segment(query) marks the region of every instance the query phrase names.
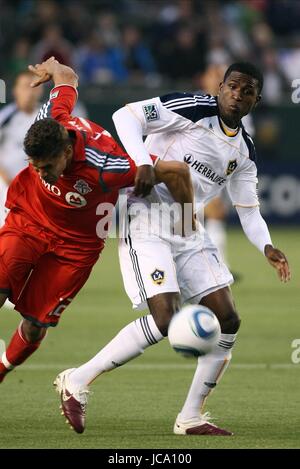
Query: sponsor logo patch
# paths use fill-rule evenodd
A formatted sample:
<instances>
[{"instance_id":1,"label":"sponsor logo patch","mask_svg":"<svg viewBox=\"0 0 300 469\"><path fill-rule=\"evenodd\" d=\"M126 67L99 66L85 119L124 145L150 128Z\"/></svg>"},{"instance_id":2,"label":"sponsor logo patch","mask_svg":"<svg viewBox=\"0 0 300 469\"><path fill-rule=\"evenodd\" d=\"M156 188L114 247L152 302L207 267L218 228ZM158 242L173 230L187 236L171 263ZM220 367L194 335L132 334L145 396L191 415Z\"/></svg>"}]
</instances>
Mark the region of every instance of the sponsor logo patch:
<instances>
[{"instance_id":1,"label":"sponsor logo patch","mask_svg":"<svg viewBox=\"0 0 300 469\"><path fill-rule=\"evenodd\" d=\"M159 285L163 284L165 279L165 272L161 270L157 269L156 269L151 273L151 277L154 283L154 284Z\"/></svg>"},{"instance_id":2,"label":"sponsor logo patch","mask_svg":"<svg viewBox=\"0 0 300 469\"><path fill-rule=\"evenodd\" d=\"M194 158L192 154L187 154L185 155L184 156L184 162L186 162L188 164L192 164L194 160Z\"/></svg>"},{"instance_id":3,"label":"sponsor logo patch","mask_svg":"<svg viewBox=\"0 0 300 469\"><path fill-rule=\"evenodd\" d=\"M237 160L232 160L230 161L229 162L227 167L226 174L227 176L232 174L235 169L236 169L238 165L237 164Z\"/></svg>"},{"instance_id":4,"label":"sponsor logo patch","mask_svg":"<svg viewBox=\"0 0 300 469\"><path fill-rule=\"evenodd\" d=\"M144 105L143 107L143 111L148 122L151 121L159 119L159 113L156 104L150 104L148 105Z\"/></svg>"},{"instance_id":5,"label":"sponsor logo patch","mask_svg":"<svg viewBox=\"0 0 300 469\"><path fill-rule=\"evenodd\" d=\"M74 207L83 207L87 205L87 202L85 198L80 194L73 192L68 192L65 197L66 200L68 204Z\"/></svg>"},{"instance_id":6,"label":"sponsor logo patch","mask_svg":"<svg viewBox=\"0 0 300 469\"><path fill-rule=\"evenodd\" d=\"M89 187L89 186L87 182L81 179L75 182L77 183L73 186L75 190L81 194L81 195L85 195L93 190Z\"/></svg>"}]
</instances>

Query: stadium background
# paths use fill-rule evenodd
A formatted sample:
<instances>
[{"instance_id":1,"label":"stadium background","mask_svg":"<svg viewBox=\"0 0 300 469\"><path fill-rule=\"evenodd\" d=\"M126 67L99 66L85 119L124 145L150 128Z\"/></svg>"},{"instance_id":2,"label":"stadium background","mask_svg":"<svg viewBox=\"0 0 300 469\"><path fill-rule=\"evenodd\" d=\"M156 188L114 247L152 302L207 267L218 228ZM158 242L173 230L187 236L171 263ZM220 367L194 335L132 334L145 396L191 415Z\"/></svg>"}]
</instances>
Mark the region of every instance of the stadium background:
<instances>
[{"instance_id":1,"label":"stadium background","mask_svg":"<svg viewBox=\"0 0 300 469\"><path fill-rule=\"evenodd\" d=\"M81 437L68 433L57 415L57 401L50 388L51 379L66 365L77 365L91 356L134 316L122 287L118 266L115 240L110 240L102 258L86 287L65 314L58 329L50 332L47 342L36 355L1 386L3 411L0 426L3 436L0 447L94 447L98 448L279 447L299 447L299 427L297 419L297 406L299 383L299 366L291 361L292 341L300 336L298 316L300 304L298 290L300 276L298 230L300 219L299 109L300 93L293 85L300 78L300 3L296 0L193 1L133 0L95 1L53 0L0 0L1 13L0 48L1 56L0 77L6 81L9 96L13 78L17 72L52 55L75 68L80 77L80 100L86 107L90 118L100 123L114 134L111 118L112 113L127 102L163 94L172 90L197 90L202 88L202 76L207 66L248 59L261 67L265 78L263 101L253 115L260 179L259 189L262 213L270 224L275 244L285 251L291 263L293 279L289 285L280 285L260 254L250 245L237 227L229 228L229 256L231 268L242 274L242 280L233 287L236 302L242 318L242 327L232 367L211 399L209 408L222 424L234 430L237 436L231 441L174 437L171 432L173 421L183 400L192 375L193 365L177 357L166 344L161 344L130 365L99 379L95 384L95 395L88 409L88 431ZM11 312L1 312L1 337L7 341L9 332L18 321L18 315ZM229 218L230 227L237 222L232 212Z\"/></svg>"}]
</instances>

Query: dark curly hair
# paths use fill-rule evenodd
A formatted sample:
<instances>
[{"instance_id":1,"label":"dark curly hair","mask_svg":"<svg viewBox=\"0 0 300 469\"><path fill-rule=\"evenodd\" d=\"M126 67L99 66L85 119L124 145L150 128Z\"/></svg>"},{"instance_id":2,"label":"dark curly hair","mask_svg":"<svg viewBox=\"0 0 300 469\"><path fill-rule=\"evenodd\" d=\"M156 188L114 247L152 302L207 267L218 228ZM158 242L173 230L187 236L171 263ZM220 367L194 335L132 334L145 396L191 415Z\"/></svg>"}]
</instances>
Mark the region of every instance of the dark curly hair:
<instances>
[{"instance_id":1,"label":"dark curly hair","mask_svg":"<svg viewBox=\"0 0 300 469\"><path fill-rule=\"evenodd\" d=\"M71 139L68 133L67 136L64 127L55 120L51 118L45 118L34 123L29 129L24 140L24 152L33 160L41 160L51 158L55 158L60 155L66 146L71 143Z\"/></svg>"},{"instance_id":2,"label":"dark curly hair","mask_svg":"<svg viewBox=\"0 0 300 469\"><path fill-rule=\"evenodd\" d=\"M263 86L264 81L263 76L261 72L254 64L247 62L238 62L230 65L228 69L226 71L224 76L224 80L225 82L231 72L236 71L246 75L248 75L257 80L258 83L257 86L258 93L261 93Z\"/></svg>"}]
</instances>

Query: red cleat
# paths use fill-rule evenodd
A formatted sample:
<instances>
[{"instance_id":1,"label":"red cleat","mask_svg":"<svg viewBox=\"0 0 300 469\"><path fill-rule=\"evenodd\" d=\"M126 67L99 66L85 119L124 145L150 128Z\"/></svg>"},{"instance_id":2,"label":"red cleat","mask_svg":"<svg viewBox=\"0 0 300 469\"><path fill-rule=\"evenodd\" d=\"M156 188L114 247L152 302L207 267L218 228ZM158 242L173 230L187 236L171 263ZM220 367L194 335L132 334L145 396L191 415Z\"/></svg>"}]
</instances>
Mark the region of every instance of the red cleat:
<instances>
[{"instance_id":1,"label":"red cleat","mask_svg":"<svg viewBox=\"0 0 300 469\"><path fill-rule=\"evenodd\" d=\"M220 428L213 424L209 422L209 415L210 414L206 413L198 418L194 418L186 421L182 421L177 417L173 430L175 434L180 435L188 435L221 436L232 436L233 433L224 429Z\"/></svg>"},{"instance_id":2,"label":"red cleat","mask_svg":"<svg viewBox=\"0 0 300 469\"><path fill-rule=\"evenodd\" d=\"M86 412L86 407L88 400L88 394L89 392L87 388L83 388L73 393L69 391L70 387L68 383L69 376L75 368L64 371L57 376L54 382L54 386L56 387L56 391L60 394L62 415L66 416L66 423L68 423L75 432L79 433L83 433L85 428Z\"/></svg>"}]
</instances>

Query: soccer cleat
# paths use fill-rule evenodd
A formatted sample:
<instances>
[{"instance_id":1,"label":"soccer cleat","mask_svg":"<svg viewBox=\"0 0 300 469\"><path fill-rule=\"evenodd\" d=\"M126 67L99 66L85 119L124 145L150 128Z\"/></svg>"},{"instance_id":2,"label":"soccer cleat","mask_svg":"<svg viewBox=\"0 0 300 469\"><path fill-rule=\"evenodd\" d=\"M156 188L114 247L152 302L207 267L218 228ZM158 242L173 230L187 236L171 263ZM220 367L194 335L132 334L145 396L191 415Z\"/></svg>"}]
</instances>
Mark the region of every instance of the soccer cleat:
<instances>
[{"instance_id":1,"label":"soccer cleat","mask_svg":"<svg viewBox=\"0 0 300 469\"><path fill-rule=\"evenodd\" d=\"M232 436L233 433L224 429L218 427L210 422L209 423L210 417L208 412L199 417L184 421L181 421L178 415L175 422L173 430L175 434L180 435L200 435L209 436L207 435L214 436Z\"/></svg>"},{"instance_id":2,"label":"soccer cleat","mask_svg":"<svg viewBox=\"0 0 300 469\"><path fill-rule=\"evenodd\" d=\"M56 378L54 382L54 386L56 387L56 391L60 394L61 401L61 405L60 407L62 415L66 418L66 423L68 423L73 430L78 433L83 433L85 428L86 410L88 399L89 390L87 388L83 388L75 392L71 393L67 388L71 389L68 383L70 373L76 369L74 368L68 369L60 373Z\"/></svg>"}]
</instances>

